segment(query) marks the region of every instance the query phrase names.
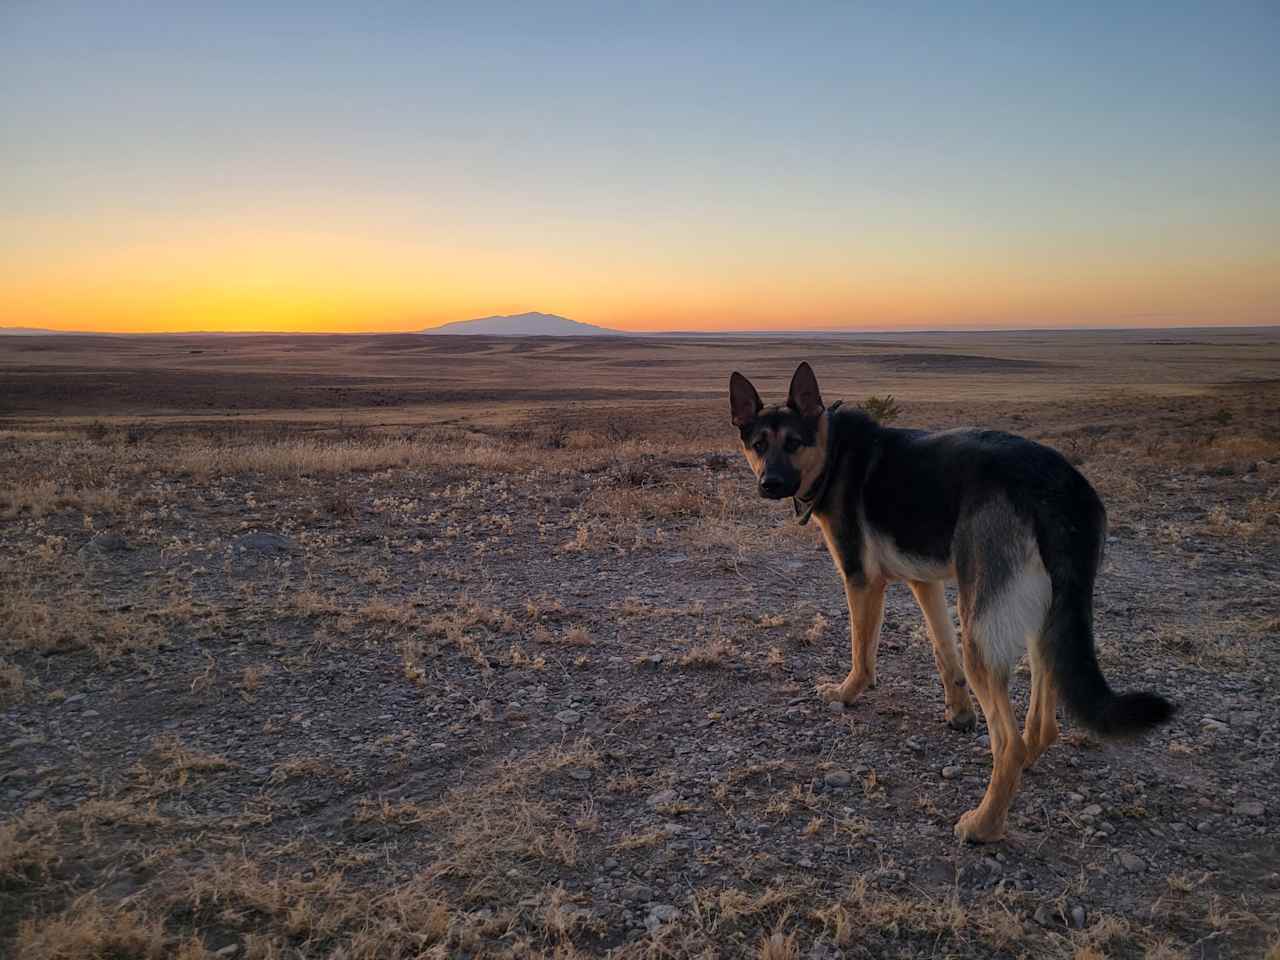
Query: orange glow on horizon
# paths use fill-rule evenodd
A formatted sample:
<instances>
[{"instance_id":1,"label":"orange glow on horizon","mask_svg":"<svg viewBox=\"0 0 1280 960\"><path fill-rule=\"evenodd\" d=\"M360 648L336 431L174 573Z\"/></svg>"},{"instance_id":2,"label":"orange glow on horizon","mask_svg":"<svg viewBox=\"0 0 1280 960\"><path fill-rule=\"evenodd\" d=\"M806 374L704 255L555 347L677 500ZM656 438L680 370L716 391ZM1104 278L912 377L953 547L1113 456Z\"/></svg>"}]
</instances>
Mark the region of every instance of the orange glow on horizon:
<instances>
[{"instance_id":1,"label":"orange glow on horizon","mask_svg":"<svg viewBox=\"0 0 1280 960\"><path fill-rule=\"evenodd\" d=\"M7 260L9 269L0 274L0 325L111 333L243 332L374 333L410 332L472 317L538 310L613 329L633 332L1001 327L1219 325L1273 323L1280 319L1280 257L1209 262L1068 262L1029 254L1019 262L981 250L948 260L904 243L850 250L818 244L822 258L745 242L738 248L614 254L609 244L561 249L440 241L352 226L328 231L228 223L203 224L174 237L159 223L132 227L132 236L111 245L76 243L75 224L49 230Z\"/></svg>"}]
</instances>

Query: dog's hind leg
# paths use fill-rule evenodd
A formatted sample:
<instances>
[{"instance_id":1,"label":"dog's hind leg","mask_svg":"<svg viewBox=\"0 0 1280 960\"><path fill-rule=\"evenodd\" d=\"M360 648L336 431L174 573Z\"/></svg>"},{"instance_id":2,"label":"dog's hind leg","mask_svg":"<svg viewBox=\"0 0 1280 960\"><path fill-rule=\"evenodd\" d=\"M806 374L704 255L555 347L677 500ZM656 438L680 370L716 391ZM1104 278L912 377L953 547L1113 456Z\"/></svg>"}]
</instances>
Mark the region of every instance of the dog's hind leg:
<instances>
[{"instance_id":1,"label":"dog's hind leg","mask_svg":"<svg viewBox=\"0 0 1280 960\"><path fill-rule=\"evenodd\" d=\"M885 591L887 584L880 579L859 588L846 579L845 588L850 620L851 648L851 671L842 683L820 683L817 690L824 701L851 704L863 690L876 683L876 658L883 617Z\"/></svg>"},{"instance_id":2,"label":"dog's hind leg","mask_svg":"<svg viewBox=\"0 0 1280 960\"><path fill-rule=\"evenodd\" d=\"M990 738L993 763L992 776L980 805L962 815L955 827L957 837L965 841L977 843L998 841L1004 837L1007 827L1007 813L1019 785L1027 754L1023 740L1016 726L1009 697L1007 671L993 668L985 662L981 642L974 640L966 628L964 652L966 676L986 719Z\"/></svg>"},{"instance_id":3,"label":"dog's hind leg","mask_svg":"<svg viewBox=\"0 0 1280 960\"><path fill-rule=\"evenodd\" d=\"M966 686L966 680L961 666L952 618L947 608L944 586L941 582L911 581L910 587L926 621L935 659L943 686L948 725L957 730L966 731L972 730L977 722Z\"/></svg>"},{"instance_id":4,"label":"dog's hind leg","mask_svg":"<svg viewBox=\"0 0 1280 960\"><path fill-rule=\"evenodd\" d=\"M1033 540L1028 536L1019 537L1016 526L1009 537L1007 520L997 512L977 516L957 563L965 673L985 715L989 729L993 761L992 777L981 805L963 815L955 827L959 837L976 843L998 840L1005 834L1008 810L1028 758L1028 749L1015 724L1008 692L1008 676L1026 648L1043 631L1051 594L1051 584ZM1041 706L1050 704L1047 686L1041 690Z\"/></svg>"},{"instance_id":5,"label":"dog's hind leg","mask_svg":"<svg viewBox=\"0 0 1280 960\"><path fill-rule=\"evenodd\" d=\"M1025 766L1030 767L1058 738L1059 728L1056 716L1057 695L1047 665L1037 651L1038 643L1033 641L1030 651L1031 672L1032 676L1030 701L1023 733L1027 754Z\"/></svg>"}]
</instances>

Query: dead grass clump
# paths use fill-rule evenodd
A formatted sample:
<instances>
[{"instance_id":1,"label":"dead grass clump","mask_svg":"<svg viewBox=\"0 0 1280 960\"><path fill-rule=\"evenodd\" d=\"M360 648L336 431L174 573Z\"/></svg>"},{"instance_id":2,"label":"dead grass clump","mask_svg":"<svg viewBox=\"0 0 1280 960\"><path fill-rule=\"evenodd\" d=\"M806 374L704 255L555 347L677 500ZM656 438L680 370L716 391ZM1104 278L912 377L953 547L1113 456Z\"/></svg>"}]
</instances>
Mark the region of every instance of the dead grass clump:
<instances>
[{"instance_id":1,"label":"dead grass clump","mask_svg":"<svg viewBox=\"0 0 1280 960\"><path fill-rule=\"evenodd\" d=\"M46 600L38 596L27 582L0 586L0 621L7 626L0 638L0 650L30 650L42 652L66 652L85 649L93 651L103 662L113 660L127 653L154 648L164 641L164 633L158 624L133 611L105 611L99 606L100 602L84 591L70 591L55 599Z\"/></svg>"},{"instance_id":2,"label":"dead grass clump","mask_svg":"<svg viewBox=\"0 0 1280 960\"><path fill-rule=\"evenodd\" d=\"M727 641L722 638L716 638L698 643L690 647L680 656L678 663L684 667L699 669L709 669L718 667L733 659L735 652L734 647Z\"/></svg>"},{"instance_id":3,"label":"dead grass clump","mask_svg":"<svg viewBox=\"0 0 1280 960\"><path fill-rule=\"evenodd\" d=\"M297 756L275 764L270 777L270 782L278 785L294 779L306 777L326 777L345 783L353 778L352 772L325 758L308 756Z\"/></svg>"},{"instance_id":4,"label":"dead grass clump","mask_svg":"<svg viewBox=\"0 0 1280 960\"><path fill-rule=\"evenodd\" d=\"M571 627L561 632L552 631L540 625L533 631L532 638L537 642L555 646L584 647L593 645L593 639L585 627L579 625Z\"/></svg>"},{"instance_id":5,"label":"dead grass clump","mask_svg":"<svg viewBox=\"0 0 1280 960\"><path fill-rule=\"evenodd\" d=\"M571 866L578 861L577 812L560 808L557 801L549 799L543 785L547 778L569 768L588 769L598 767L601 759L591 741L581 740L504 763L476 785L450 790L436 805L414 808L415 822L431 823L430 836L423 841L431 847L434 862L423 875L429 882L462 881L470 896L481 900L511 889L513 882L510 872L514 864L528 860Z\"/></svg>"},{"instance_id":6,"label":"dead grass clump","mask_svg":"<svg viewBox=\"0 0 1280 960\"><path fill-rule=\"evenodd\" d=\"M586 503L586 509L590 514L617 519L667 520L701 516L707 513L710 505L705 495L686 486L670 484L661 486L647 487L620 486L593 490Z\"/></svg>"},{"instance_id":7,"label":"dead grass clump","mask_svg":"<svg viewBox=\"0 0 1280 960\"><path fill-rule=\"evenodd\" d=\"M27 683L21 667L0 656L0 706L5 706L22 702L26 697Z\"/></svg>"},{"instance_id":8,"label":"dead grass clump","mask_svg":"<svg viewBox=\"0 0 1280 960\"><path fill-rule=\"evenodd\" d=\"M798 960L800 953L800 948L795 933L786 934L781 928L783 924L780 922L777 929L762 937L757 948L757 960Z\"/></svg>"},{"instance_id":9,"label":"dead grass clump","mask_svg":"<svg viewBox=\"0 0 1280 960\"><path fill-rule=\"evenodd\" d=\"M830 625L830 621L821 613L815 613L813 620L804 633L797 636L797 641L800 646L808 646L816 644L823 640Z\"/></svg>"},{"instance_id":10,"label":"dead grass clump","mask_svg":"<svg viewBox=\"0 0 1280 960\"><path fill-rule=\"evenodd\" d=\"M12 518L20 516L43 517L65 509L76 509L90 514L127 512L133 501L123 495L119 488L114 486L95 488L74 487L55 480L33 480L18 483L0 489L0 518Z\"/></svg>"},{"instance_id":11,"label":"dead grass clump","mask_svg":"<svg viewBox=\"0 0 1280 960\"><path fill-rule=\"evenodd\" d=\"M655 847L664 844L671 836L671 832L664 828L656 828L645 831L631 832L625 834L611 846L613 850L631 850Z\"/></svg>"},{"instance_id":12,"label":"dead grass clump","mask_svg":"<svg viewBox=\"0 0 1280 960\"><path fill-rule=\"evenodd\" d=\"M887 424L899 419L902 410L892 394L882 396L870 395L858 406L868 415L881 424Z\"/></svg>"},{"instance_id":13,"label":"dead grass clump","mask_svg":"<svg viewBox=\"0 0 1280 960\"><path fill-rule=\"evenodd\" d=\"M18 817L0 824L0 880L7 881L31 880L44 873L56 858L56 852L49 836L53 821L46 808L36 807L28 810Z\"/></svg>"},{"instance_id":14,"label":"dead grass clump","mask_svg":"<svg viewBox=\"0 0 1280 960\"><path fill-rule=\"evenodd\" d=\"M128 958L132 960L154 960L183 955L174 950L175 945L167 935L161 922L128 905L105 905L91 893L77 898L64 912L48 918L23 920L19 927L16 942L16 957L32 960L99 960L103 958ZM188 957L201 956L189 946L184 953Z\"/></svg>"},{"instance_id":15,"label":"dead grass clump","mask_svg":"<svg viewBox=\"0 0 1280 960\"><path fill-rule=\"evenodd\" d=\"M373 623L401 626L417 622L420 618L418 613L408 601L395 602L376 597L369 600L356 610L356 615L359 619Z\"/></svg>"},{"instance_id":16,"label":"dead grass clump","mask_svg":"<svg viewBox=\"0 0 1280 960\"><path fill-rule=\"evenodd\" d=\"M543 593L527 601L525 605L526 615L532 620L557 620L562 619L568 615L566 608L559 599Z\"/></svg>"},{"instance_id":17,"label":"dead grass clump","mask_svg":"<svg viewBox=\"0 0 1280 960\"><path fill-rule=\"evenodd\" d=\"M368 437L357 439L260 439L233 447L202 442L177 448L161 466L178 474L204 479L250 473L273 477L326 477L399 468L422 470L460 469L491 474L521 472L537 465L537 458L513 445L500 443L479 434L462 441L455 437Z\"/></svg>"},{"instance_id":18,"label":"dead grass clump","mask_svg":"<svg viewBox=\"0 0 1280 960\"><path fill-rule=\"evenodd\" d=\"M219 755L209 754L189 748L172 736L159 736L152 741L152 748L147 757L133 765L130 771L136 784L150 797L185 790L194 775L211 773L234 768L236 764Z\"/></svg>"}]
</instances>

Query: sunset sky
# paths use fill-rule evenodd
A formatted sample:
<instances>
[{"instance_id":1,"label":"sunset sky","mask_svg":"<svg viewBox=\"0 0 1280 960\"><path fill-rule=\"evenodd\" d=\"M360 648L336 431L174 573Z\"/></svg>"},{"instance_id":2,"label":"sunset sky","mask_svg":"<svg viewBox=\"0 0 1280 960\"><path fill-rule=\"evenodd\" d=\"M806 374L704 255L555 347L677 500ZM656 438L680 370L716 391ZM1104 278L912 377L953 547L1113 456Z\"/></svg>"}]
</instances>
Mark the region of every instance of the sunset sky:
<instances>
[{"instance_id":1,"label":"sunset sky","mask_svg":"<svg viewBox=\"0 0 1280 960\"><path fill-rule=\"evenodd\" d=\"M1280 4L985 4L663 3L91 3L0 1L0 325L119 331L235 330L394 331L490 314L540 310L625 329L889 328L1280 323Z\"/></svg>"}]
</instances>

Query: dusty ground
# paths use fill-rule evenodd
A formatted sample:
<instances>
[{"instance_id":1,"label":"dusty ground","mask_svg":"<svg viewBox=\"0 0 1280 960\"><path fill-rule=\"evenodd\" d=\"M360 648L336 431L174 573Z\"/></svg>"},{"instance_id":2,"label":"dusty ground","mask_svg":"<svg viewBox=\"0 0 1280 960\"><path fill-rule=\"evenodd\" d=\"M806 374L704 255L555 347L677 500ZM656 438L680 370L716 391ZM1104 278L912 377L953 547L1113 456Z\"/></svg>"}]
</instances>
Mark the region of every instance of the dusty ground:
<instances>
[{"instance_id":1,"label":"dusty ground","mask_svg":"<svg viewBox=\"0 0 1280 960\"><path fill-rule=\"evenodd\" d=\"M0 952L23 957L836 956L1260 957L1280 939L1280 337L1274 330L1176 333L904 335L853 341L512 341L430 338L0 339ZM728 423L723 383L737 366L775 397L799 358L813 361L828 399L895 393L904 426L988 425L1046 440L1075 459L1108 501L1113 535L1097 604L1100 660L1116 686L1157 688L1180 705L1174 722L1139 744L1100 744L1072 727L1023 783L1006 844L958 847L950 827L980 796L990 765L983 734L947 730L928 644L906 588L891 590L878 688L839 715L817 701L813 683L848 669L842 592L816 533L792 524L787 506L757 500Z\"/></svg>"}]
</instances>

